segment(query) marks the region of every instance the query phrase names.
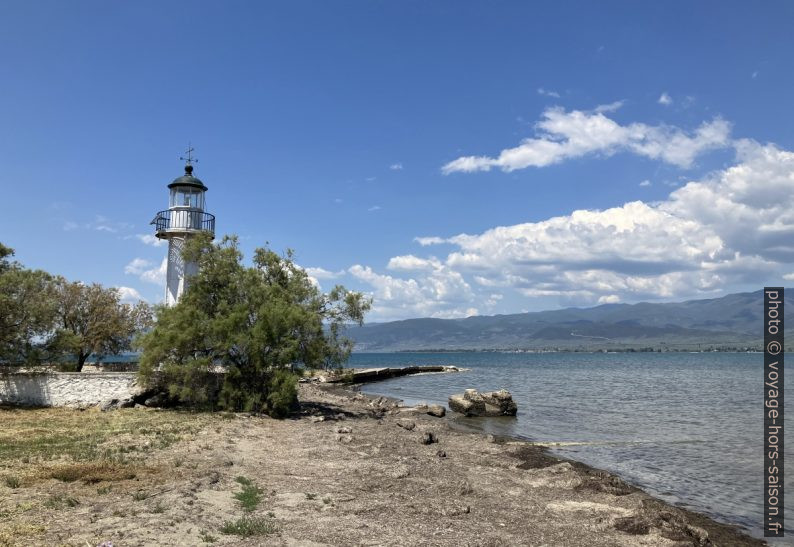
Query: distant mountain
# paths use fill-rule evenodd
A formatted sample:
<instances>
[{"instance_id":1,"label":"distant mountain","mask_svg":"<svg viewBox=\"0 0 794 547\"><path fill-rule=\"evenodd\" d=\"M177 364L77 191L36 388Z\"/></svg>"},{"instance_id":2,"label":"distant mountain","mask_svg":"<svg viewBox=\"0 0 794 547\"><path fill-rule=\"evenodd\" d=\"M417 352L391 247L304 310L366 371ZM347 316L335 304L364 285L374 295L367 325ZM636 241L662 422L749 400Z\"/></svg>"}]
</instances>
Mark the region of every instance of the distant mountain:
<instances>
[{"instance_id":1,"label":"distant mountain","mask_svg":"<svg viewBox=\"0 0 794 547\"><path fill-rule=\"evenodd\" d=\"M763 293L759 292L731 294L720 298L670 303L607 304L589 308L576 308L519 314L471 317L464 319L440 319L424 318L366 325L349 329L347 334L355 341L357 351L531 349L637 349L651 347L655 349L695 349L760 347L762 339ZM786 297L786 305L792 314L791 326L794 332L794 308L790 308L790 299Z\"/></svg>"}]
</instances>

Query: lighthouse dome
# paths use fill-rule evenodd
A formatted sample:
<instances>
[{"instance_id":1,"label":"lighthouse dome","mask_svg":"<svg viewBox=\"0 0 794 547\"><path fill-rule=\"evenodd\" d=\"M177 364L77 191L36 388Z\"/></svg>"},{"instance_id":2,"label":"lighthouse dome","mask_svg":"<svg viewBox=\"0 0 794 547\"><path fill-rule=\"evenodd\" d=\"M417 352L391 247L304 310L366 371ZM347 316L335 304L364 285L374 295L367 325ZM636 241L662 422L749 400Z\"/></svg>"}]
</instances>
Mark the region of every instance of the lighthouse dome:
<instances>
[{"instance_id":1,"label":"lighthouse dome","mask_svg":"<svg viewBox=\"0 0 794 547\"><path fill-rule=\"evenodd\" d=\"M168 186L169 189L178 186L186 186L198 188L206 192L208 189L203 182L192 174L193 169L193 165L185 165L185 174L177 178L171 183Z\"/></svg>"}]
</instances>

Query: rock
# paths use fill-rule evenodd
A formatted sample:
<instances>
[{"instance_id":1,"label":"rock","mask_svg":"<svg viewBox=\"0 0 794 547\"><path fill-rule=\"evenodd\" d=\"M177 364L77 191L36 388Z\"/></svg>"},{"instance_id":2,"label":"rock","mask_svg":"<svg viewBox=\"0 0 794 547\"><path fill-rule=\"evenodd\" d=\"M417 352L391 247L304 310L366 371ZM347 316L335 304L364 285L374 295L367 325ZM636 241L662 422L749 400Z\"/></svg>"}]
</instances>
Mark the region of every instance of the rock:
<instances>
[{"instance_id":1,"label":"rock","mask_svg":"<svg viewBox=\"0 0 794 547\"><path fill-rule=\"evenodd\" d=\"M438 439L436 435L432 432L425 432L422 437L421 441L419 441L423 444L427 445L438 442Z\"/></svg>"},{"instance_id":2,"label":"rock","mask_svg":"<svg viewBox=\"0 0 794 547\"><path fill-rule=\"evenodd\" d=\"M410 470L407 466L403 465L399 465L388 472L389 476L393 478L399 479L408 477L410 474Z\"/></svg>"},{"instance_id":3,"label":"rock","mask_svg":"<svg viewBox=\"0 0 794 547\"><path fill-rule=\"evenodd\" d=\"M159 392L153 396L146 399L143 404L147 407L163 407L167 405L169 401L168 393L163 392Z\"/></svg>"},{"instance_id":4,"label":"rock","mask_svg":"<svg viewBox=\"0 0 794 547\"><path fill-rule=\"evenodd\" d=\"M337 427L337 433L342 434L347 434L352 433L352 428L347 426Z\"/></svg>"},{"instance_id":5,"label":"rock","mask_svg":"<svg viewBox=\"0 0 794 547\"><path fill-rule=\"evenodd\" d=\"M406 420L400 420L396 422L398 426L409 431L413 430L415 427L415 422Z\"/></svg>"},{"instance_id":6,"label":"rock","mask_svg":"<svg viewBox=\"0 0 794 547\"><path fill-rule=\"evenodd\" d=\"M324 422L325 420L325 416L314 416L310 419L314 423Z\"/></svg>"},{"instance_id":7,"label":"rock","mask_svg":"<svg viewBox=\"0 0 794 547\"><path fill-rule=\"evenodd\" d=\"M336 438L337 441L342 443L345 444L349 444L353 439L351 435L337 435Z\"/></svg>"},{"instance_id":8,"label":"rock","mask_svg":"<svg viewBox=\"0 0 794 547\"><path fill-rule=\"evenodd\" d=\"M432 416L439 417L444 417L446 412L445 407L437 404L433 404L428 407L427 414Z\"/></svg>"},{"instance_id":9,"label":"rock","mask_svg":"<svg viewBox=\"0 0 794 547\"><path fill-rule=\"evenodd\" d=\"M446 452L443 450L438 450L436 454L438 457L442 458L446 458L447 456Z\"/></svg>"},{"instance_id":10,"label":"rock","mask_svg":"<svg viewBox=\"0 0 794 547\"><path fill-rule=\"evenodd\" d=\"M695 543L695 545L703 547L709 547L713 545L709 538L709 534L705 529L691 525L686 525L685 529L688 535L692 537Z\"/></svg>"},{"instance_id":11,"label":"rock","mask_svg":"<svg viewBox=\"0 0 794 547\"><path fill-rule=\"evenodd\" d=\"M104 412L104 411L108 411L113 409L118 408L118 399L114 399L107 401L100 405L100 410Z\"/></svg>"},{"instance_id":12,"label":"rock","mask_svg":"<svg viewBox=\"0 0 794 547\"><path fill-rule=\"evenodd\" d=\"M449 397L448 404L451 410L461 413L467 416L515 416L517 412L517 406L513 400L511 394L506 390L480 393L474 389L466 389L463 394L457 394Z\"/></svg>"}]
</instances>

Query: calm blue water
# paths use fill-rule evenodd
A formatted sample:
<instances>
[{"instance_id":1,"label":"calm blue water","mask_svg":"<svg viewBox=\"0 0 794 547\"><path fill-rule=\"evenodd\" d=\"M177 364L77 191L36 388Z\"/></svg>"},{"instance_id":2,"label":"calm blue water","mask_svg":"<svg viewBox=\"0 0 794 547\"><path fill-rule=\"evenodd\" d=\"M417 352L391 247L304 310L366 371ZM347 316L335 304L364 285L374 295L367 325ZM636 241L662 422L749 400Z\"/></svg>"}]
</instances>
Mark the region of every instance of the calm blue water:
<instances>
[{"instance_id":1,"label":"calm blue water","mask_svg":"<svg viewBox=\"0 0 794 547\"><path fill-rule=\"evenodd\" d=\"M519 406L518 418L470 419L454 417L459 424L489 432L539 441L585 443L553 449L557 454L614 472L666 501L708 514L722 521L741 525L754 535L761 537L763 473L762 354L692 353L579 354L575 353L517 354L498 353L398 353L390 354L353 354L351 367L398 366L413 364L450 364L471 369L459 374L430 374L399 378L366 385L363 392L400 398L410 405L422 401L445 404L448 396L470 387L482 390L508 389ZM794 535L787 518L787 537ZM787 461L794 461L791 450L786 450Z\"/></svg>"}]
</instances>

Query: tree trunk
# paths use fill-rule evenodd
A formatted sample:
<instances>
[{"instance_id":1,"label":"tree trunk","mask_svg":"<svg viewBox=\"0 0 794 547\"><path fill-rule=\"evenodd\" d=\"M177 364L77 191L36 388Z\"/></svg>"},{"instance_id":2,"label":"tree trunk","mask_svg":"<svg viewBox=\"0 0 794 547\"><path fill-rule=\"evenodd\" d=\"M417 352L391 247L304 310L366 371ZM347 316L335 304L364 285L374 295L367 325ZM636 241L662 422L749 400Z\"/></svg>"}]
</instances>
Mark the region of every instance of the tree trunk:
<instances>
[{"instance_id":1,"label":"tree trunk","mask_svg":"<svg viewBox=\"0 0 794 547\"><path fill-rule=\"evenodd\" d=\"M90 354L84 354L80 353L79 355L78 353L78 360L76 370L76 372L81 372L85 363L85 362Z\"/></svg>"}]
</instances>

